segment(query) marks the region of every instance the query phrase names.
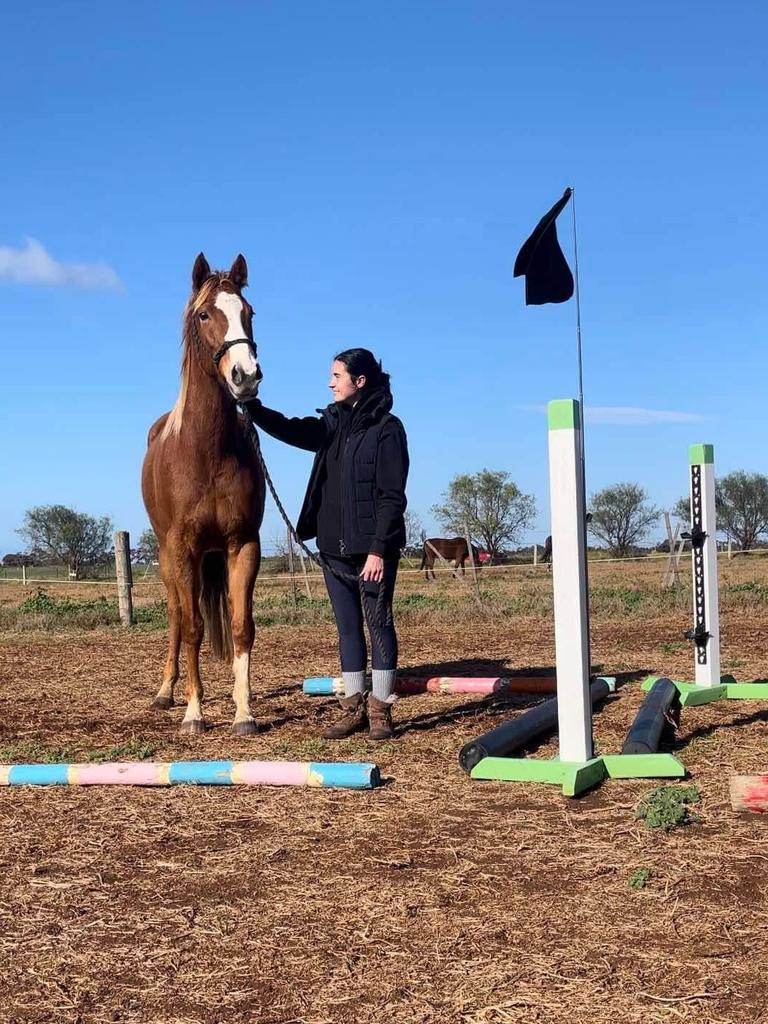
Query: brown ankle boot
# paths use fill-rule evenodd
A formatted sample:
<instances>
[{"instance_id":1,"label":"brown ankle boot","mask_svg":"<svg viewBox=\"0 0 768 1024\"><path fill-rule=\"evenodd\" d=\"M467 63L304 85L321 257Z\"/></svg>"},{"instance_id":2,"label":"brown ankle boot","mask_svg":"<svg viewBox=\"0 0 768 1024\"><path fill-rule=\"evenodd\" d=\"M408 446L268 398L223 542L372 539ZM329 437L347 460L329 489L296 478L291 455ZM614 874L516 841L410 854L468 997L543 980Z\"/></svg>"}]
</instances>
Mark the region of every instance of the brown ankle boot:
<instances>
[{"instance_id":1,"label":"brown ankle boot","mask_svg":"<svg viewBox=\"0 0 768 1024\"><path fill-rule=\"evenodd\" d=\"M392 704L388 702L379 700L372 695L368 696L368 714L369 726L368 739L373 740L384 740L391 739L395 736L392 718Z\"/></svg>"},{"instance_id":2,"label":"brown ankle boot","mask_svg":"<svg viewBox=\"0 0 768 1024\"><path fill-rule=\"evenodd\" d=\"M322 738L328 740L342 739L364 729L368 722L364 695L359 693L352 696L340 699L342 714L337 722L322 732Z\"/></svg>"}]
</instances>

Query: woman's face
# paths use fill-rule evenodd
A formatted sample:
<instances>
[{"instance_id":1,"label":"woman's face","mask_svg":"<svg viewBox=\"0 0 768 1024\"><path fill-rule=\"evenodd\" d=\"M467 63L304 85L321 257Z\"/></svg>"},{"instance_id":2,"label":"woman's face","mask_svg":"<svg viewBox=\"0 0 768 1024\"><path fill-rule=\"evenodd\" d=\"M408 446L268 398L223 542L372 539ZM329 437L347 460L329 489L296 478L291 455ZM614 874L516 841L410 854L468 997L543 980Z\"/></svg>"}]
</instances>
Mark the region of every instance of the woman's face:
<instances>
[{"instance_id":1,"label":"woman's face","mask_svg":"<svg viewBox=\"0 0 768 1024\"><path fill-rule=\"evenodd\" d=\"M329 385L336 402L345 402L351 405L357 400L365 383L365 377L352 378L346 366L340 361L336 360L332 363Z\"/></svg>"}]
</instances>

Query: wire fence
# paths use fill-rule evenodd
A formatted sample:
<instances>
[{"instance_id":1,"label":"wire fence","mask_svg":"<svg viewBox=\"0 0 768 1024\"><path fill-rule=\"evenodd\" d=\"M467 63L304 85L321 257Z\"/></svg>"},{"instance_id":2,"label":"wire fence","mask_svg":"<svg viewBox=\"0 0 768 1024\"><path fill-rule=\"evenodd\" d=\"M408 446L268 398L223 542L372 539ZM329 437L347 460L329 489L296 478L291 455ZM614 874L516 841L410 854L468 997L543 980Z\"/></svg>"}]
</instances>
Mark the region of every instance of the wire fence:
<instances>
[{"instance_id":1,"label":"wire fence","mask_svg":"<svg viewBox=\"0 0 768 1024\"><path fill-rule=\"evenodd\" d=\"M112 560L101 565L89 567L82 578L76 579L71 576L66 566L0 566L0 583L27 585L68 585L117 586L116 563ZM668 562L671 556L666 552L654 552L622 557L613 557L590 550L587 562L595 566L622 563L655 563ZM546 574L549 565L531 560L493 565L485 564L477 568L480 579L486 574L497 575L538 572ZM275 563L285 562L282 556L267 556L259 576L259 584L297 581L302 575L299 570L293 573L275 570ZM156 586L162 582L156 565L133 564L133 587ZM419 577L425 571L417 567L417 559L403 558L397 575L401 577ZM768 555L768 548L756 548L745 551L718 550L718 559L725 560L737 555L761 556ZM441 576L453 576L459 570L436 563L432 571ZM309 562L307 575L317 580L322 574ZM472 571L467 565L467 576Z\"/></svg>"}]
</instances>

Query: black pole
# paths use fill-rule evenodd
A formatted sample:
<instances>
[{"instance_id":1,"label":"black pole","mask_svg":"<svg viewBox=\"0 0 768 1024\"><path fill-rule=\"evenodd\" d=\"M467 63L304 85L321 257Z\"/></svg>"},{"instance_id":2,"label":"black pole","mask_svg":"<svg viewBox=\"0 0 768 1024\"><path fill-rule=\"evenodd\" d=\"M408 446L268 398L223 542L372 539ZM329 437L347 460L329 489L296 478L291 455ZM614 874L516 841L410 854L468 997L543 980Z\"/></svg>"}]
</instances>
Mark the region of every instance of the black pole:
<instances>
[{"instance_id":1,"label":"black pole","mask_svg":"<svg viewBox=\"0 0 768 1024\"><path fill-rule=\"evenodd\" d=\"M622 754L640 754L657 752L661 741L665 726L673 727L676 723L676 714L679 710L679 696L677 688L668 678L662 677L657 680L649 691L631 726L621 751Z\"/></svg>"},{"instance_id":2,"label":"black pole","mask_svg":"<svg viewBox=\"0 0 768 1024\"><path fill-rule=\"evenodd\" d=\"M499 756L506 756L523 747L531 740L553 731L557 728L557 697L545 701L521 715L505 722L495 729L464 745L459 754L459 763L468 774L484 757ZM610 692L609 684L603 679L599 678L591 681L590 690L592 705L605 698Z\"/></svg>"}]
</instances>

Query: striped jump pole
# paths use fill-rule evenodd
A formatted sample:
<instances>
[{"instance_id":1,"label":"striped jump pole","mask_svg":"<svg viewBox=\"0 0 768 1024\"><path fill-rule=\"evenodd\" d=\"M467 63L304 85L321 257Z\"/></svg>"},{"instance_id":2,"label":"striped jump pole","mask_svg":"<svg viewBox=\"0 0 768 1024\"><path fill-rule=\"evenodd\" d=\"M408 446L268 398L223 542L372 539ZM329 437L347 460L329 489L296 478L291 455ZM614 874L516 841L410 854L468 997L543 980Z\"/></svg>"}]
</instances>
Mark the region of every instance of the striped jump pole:
<instances>
[{"instance_id":1,"label":"striped jump pole","mask_svg":"<svg viewBox=\"0 0 768 1024\"><path fill-rule=\"evenodd\" d=\"M559 757L551 760L493 756L485 757L471 768L471 778L524 782L540 782L561 785L564 795L574 796L609 777L635 777L678 776L686 774L683 766L668 754L594 756L590 678L591 663L586 545L586 514L582 457L583 446L581 409L578 400L552 400L548 406L548 433L556 662L557 672L557 717Z\"/></svg>"},{"instance_id":2,"label":"striped jump pole","mask_svg":"<svg viewBox=\"0 0 768 1024\"><path fill-rule=\"evenodd\" d=\"M767 682L737 683L732 676L721 677L717 550L716 487L713 445L700 443L689 446L690 532L682 535L691 542L693 605L693 627L684 634L694 645L694 677L692 681L672 680L679 693L681 706L695 706L722 699L768 699L768 686ZM642 686L649 691L660 677L650 676Z\"/></svg>"},{"instance_id":3,"label":"striped jump pole","mask_svg":"<svg viewBox=\"0 0 768 1024\"><path fill-rule=\"evenodd\" d=\"M96 785L156 786L191 785L300 786L311 788L371 789L381 784L378 766L370 763L345 763L242 761L195 761L166 763L144 762L65 764L25 764L0 766L0 785L11 786L27 785L40 786L68 785L73 786Z\"/></svg>"},{"instance_id":4,"label":"striped jump pole","mask_svg":"<svg viewBox=\"0 0 768 1024\"><path fill-rule=\"evenodd\" d=\"M556 680L554 675L538 675L505 677L397 677L395 684L395 692L399 695L413 695L427 693L492 695L505 693L552 694L556 693ZM311 696L344 696L344 685L342 677L328 677L308 678L304 680L302 688L304 694Z\"/></svg>"}]
</instances>

